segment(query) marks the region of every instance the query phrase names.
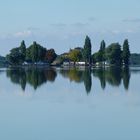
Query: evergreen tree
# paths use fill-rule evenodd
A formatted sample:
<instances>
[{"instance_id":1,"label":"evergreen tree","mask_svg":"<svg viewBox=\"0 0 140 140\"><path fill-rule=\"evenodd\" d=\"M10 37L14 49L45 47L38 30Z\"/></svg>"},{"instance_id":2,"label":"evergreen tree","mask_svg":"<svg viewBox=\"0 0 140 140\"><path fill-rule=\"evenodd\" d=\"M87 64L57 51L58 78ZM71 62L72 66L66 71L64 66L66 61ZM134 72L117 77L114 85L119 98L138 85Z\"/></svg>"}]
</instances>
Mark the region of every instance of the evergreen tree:
<instances>
[{"instance_id":1,"label":"evergreen tree","mask_svg":"<svg viewBox=\"0 0 140 140\"><path fill-rule=\"evenodd\" d=\"M26 54L26 59L29 60L30 60L35 63L40 61L44 61L46 53L46 48L43 47L35 42L33 42L33 44L27 49Z\"/></svg>"},{"instance_id":2,"label":"evergreen tree","mask_svg":"<svg viewBox=\"0 0 140 140\"><path fill-rule=\"evenodd\" d=\"M130 52L129 47L129 43L127 39L124 41L123 47L123 51L122 56L123 61L126 66L129 65Z\"/></svg>"},{"instance_id":3,"label":"evergreen tree","mask_svg":"<svg viewBox=\"0 0 140 140\"><path fill-rule=\"evenodd\" d=\"M99 52L101 57L101 59L100 57L101 61L105 61L105 51L106 45L104 39L101 43Z\"/></svg>"},{"instance_id":4,"label":"evergreen tree","mask_svg":"<svg viewBox=\"0 0 140 140\"><path fill-rule=\"evenodd\" d=\"M19 48L20 53L22 54L22 59L24 63L26 56L26 46L24 40L21 42L21 44Z\"/></svg>"},{"instance_id":5,"label":"evergreen tree","mask_svg":"<svg viewBox=\"0 0 140 140\"><path fill-rule=\"evenodd\" d=\"M83 51L83 57L85 61L85 62L90 64L91 62L91 51L92 47L90 38L87 36L86 35L85 43Z\"/></svg>"}]
</instances>

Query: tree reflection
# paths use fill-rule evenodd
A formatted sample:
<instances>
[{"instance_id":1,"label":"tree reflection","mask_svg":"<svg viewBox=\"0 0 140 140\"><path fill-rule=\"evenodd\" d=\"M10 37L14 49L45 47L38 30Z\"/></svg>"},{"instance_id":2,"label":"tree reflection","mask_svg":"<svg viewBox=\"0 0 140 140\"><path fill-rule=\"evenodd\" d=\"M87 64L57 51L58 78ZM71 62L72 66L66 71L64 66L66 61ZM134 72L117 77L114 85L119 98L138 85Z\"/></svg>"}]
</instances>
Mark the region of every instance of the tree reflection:
<instances>
[{"instance_id":1,"label":"tree reflection","mask_svg":"<svg viewBox=\"0 0 140 140\"><path fill-rule=\"evenodd\" d=\"M88 95L88 93L90 93L92 85L91 70L92 69L88 69L86 68L83 70L78 69L74 68L69 68L71 69L61 69L60 71L60 75L61 73L63 77L68 78L71 80L69 81L73 81L77 83L81 83L84 82L85 89Z\"/></svg>"},{"instance_id":2,"label":"tree reflection","mask_svg":"<svg viewBox=\"0 0 140 140\"><path fill-rule=\"evenodd\" d=\"M123 82L124 87L127 91L129 88L129 84L131 75L130 74L129 67L125 67L127 68L124 68L122 72Z\"/></svg>"},{"instance_id":3,"label":"tree reflection","mask_svg":"<svg viewBox=\"0 0 140 140\"><path fill-rule=\"evenodd\" d=\"M85 69L84 73L83 74L83 79L85 87L87 94L89 94L91 90L92 84L91 71L91 69Z\"/></svg>"},{"instance_id":4,"label":"tree reflection","mask_svg":"<svg viewBox=\"0 0 140 140\"><path fill-rule=\"evenodd\" d=\"M71 81L73 81L77 83L83 83L86 92L88 95L91 91L92 85L92 74L93 76L93 81L96 76L99 79L102 90L103 89L104 91L107 85L108 84L112 86L120 86L121 82L123 83L125 89L127 90L129 89L130 73L129 68L122 68L110 67L108 68L102 68L98 69L96 68L92 69L88 68L81 68L83 69L77 68L71 68L63 69L63 68L59 70L59 74L61 74L64 78L68 78ZM47 81L54 82L57 76L56 70L52 68L48 69L42 68L17 68L15 69L11 69L7 70L7 77L9 77L13 83L22 85L21 86L22 90L25 90L27 84L30 84L35 90L43 84L47 82Z\"/></svg>"},{"instance_id":5,"label":"tree reflection","mask_svg":"<svg viewBox=\"0 0 140 140\"><path fill-rule=\"evenodd\" d=\"M124 88L127 89L129 88L130 74L129 68L112 67L108 68L95 69L91 72L93 72L93 76L96 77L98 77L100 81L101 85L101 86L104 90L106 86L106 83L108 83L112 86L120 86L122 80L123 80Z\"/></svg>"},{"instance_id":6,"label":"tree reflection","mask_svg":"<svg viewBox=\"0 0 140 140\"><path fill-rule=\"evenodd\" d=\"M127 68L111 67L107 68L103 68L95 69L86 68L83 70L78 69L74 68L66 69L61 69L60 72L63 76L63 77L68 78L71 80L69 81L73 81L77 83L84 83L85 89L88 95L91 91L92 83L92 79L91 75L92 73L94 78L95 77L99 78L102 90L103 88L103 91L106 87L107 83L111 85L112 86L120 86L122 80L123 80L124 88L127 90L129 88L130 74L129 69Z\"/></svg>"},{"instance_id":7,"label":"tree reflection","mask_svg":"<svg viewBox=\"0 0 140 140\"><path fill-rule=\"evenodd\" d=\"M92 72L94 76L94 77L98 77L100 81L101 85L101 88L104 89L105 89L106 85L105 74L105 69L103 68L101 69L93 69Z\"/></svg>"},{"instance_id":8,"label":"tree reflection","mask_svg":"<svg viewBox=\"0 0 140 140\"><path fill-rule=\"evenodd\" d=\"M54 71L56 70L50 69L49 70L38 68L26 68L28 69L22 68L15 68L17 69L13 69L7 70L7 77L9 77L13 83L18 84L20 84L22 89L25 90L26 86L27 82L28 83L33 87L34 87L35 90L44 83L48 82L46 81L54 82L57 75L58 74Z\"/></svg>"}]
</instances>

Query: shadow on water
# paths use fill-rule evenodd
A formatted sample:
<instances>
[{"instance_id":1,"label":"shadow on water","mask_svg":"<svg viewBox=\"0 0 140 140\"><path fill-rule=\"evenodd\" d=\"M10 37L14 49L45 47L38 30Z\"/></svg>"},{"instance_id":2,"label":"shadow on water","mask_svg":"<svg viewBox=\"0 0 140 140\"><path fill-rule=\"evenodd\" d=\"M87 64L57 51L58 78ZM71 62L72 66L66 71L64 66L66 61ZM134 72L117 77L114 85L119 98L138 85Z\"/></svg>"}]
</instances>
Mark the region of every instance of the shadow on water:
<instances>
[{"instance_id":1,"label":"shadow on water","mask_svg":"<svg viewBox=\"0 0 140 140\"><path fill-rule=\"evenodd\" d=\"M47 82L47 81L54 82L58 74L63 76L63 78L66 78L70 80L71 81L73 81L78 84L79 83L83 83L85 87L85 91L86 91L88 95L91 91L92 85L92 79L98 78L100 82L101 86L101 87L104 91L107 85L107 84L118 87L123 83L125 89L127 90L129 89L130 73L129 68L119 68L114 67L110 68L100 68L96 69L84 68L83 69L77 68L73 68L61 69L57 71L56 70L56 69L51 68L47 69L43 68L23 68L7 69L6 74L7 72L7 77L10 78L12 83L19 84L23 90L25 90L27 84L31 85L35 90L43 84Z\"/></svg>"}]
</instances>

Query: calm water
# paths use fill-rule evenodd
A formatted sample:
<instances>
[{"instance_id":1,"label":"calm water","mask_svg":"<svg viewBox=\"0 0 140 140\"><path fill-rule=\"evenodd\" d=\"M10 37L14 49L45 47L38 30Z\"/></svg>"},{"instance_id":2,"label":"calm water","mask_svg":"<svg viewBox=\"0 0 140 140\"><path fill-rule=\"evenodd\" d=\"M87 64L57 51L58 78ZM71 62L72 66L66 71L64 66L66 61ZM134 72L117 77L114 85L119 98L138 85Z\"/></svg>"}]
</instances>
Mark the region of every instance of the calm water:
<instances>
[{"instance_id":1,"label":"calm water","mask_svg":"<svg viewBox=\"0 0 140 140\"><path fill-rule=\"evenodd\" d=\"M0 140L140 140L140 68L120 69L116 68L100 69L86 69L82 68L72 69L64 68L66 69L52 69L42 68L18 69L0 69Z\"/></svg>"}]
</instances>

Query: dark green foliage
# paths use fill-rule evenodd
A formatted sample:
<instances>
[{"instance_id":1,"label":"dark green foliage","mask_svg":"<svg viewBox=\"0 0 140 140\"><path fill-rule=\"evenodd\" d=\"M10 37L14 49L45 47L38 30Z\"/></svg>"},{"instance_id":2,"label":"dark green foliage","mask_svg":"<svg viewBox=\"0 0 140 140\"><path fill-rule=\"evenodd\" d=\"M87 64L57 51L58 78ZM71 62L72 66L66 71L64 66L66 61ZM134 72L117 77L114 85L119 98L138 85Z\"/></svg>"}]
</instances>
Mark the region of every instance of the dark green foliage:
<instances>
[{"instance_id":1,"label":"dark green foliage","mask_svg":"<svg viewBox=\"0 0 140 140\"><path fill-rule=\"evenodd\" d=\"M32 42L34 43L26 50L26 60L31 61L34 63L41 61L43 61L45 58L46 52L46 48L44 48L39 44L36 43L36 42Z\"/></svg>"},{"instance_id":2,"label":"dark green foliage","mask_svg":"<svg viewBox=\"0 0 140 140\"><path fill-rule=\"evenodd\" d=\"M105 60L105 53L106 45L104 39L101 43L100 48L100 50L92 55L92 61L93 63L100 62L104 62Z\"/></svg>"},{"instance_id":3,"label":"dark green foliage","mask_svg":"<svg viewBox=\"0 0 140 140\"><path fill-rule=\"evenodd\" d=\"M124 41L123 47L122 60L123 58L124 65L129 65L130 52L129 47L129 43L127 39Z\"/></svg>"},{"instance_id":4,"label":"dark green foliage","mask_svg":"<svg viewBox=\"0 0 140 140\"><path fill-rule=\"evenodd\" d=\"M21 42L21 44L19 48L20 51L23 57L23 60L25 60L26 56L26 46L24 40Z\"/></svg>"},{"instance_id":5,"label":"dark green foliage","mask_svg":"<svg viewBox=\"0 0 140 140\"><path fill-rule=\"evenodd\" d=\"M92 55L92 59L93 63L100 62L102 62L102 52L98 51L100 52L95 53Z\"/></svg>"},{"instance_id":6,"label":"dark green foliage","mask_svg":"<svg viewBox=\"0 0 140 140\"><path fill-rule=\"evenodd\" d=\"M122 51L121 53L121 47L119 43L114 43L110 45L109 45L105 52L106 56L106 60L111 64L119 66L122 64L122 59L121 55Z\"/></svg>"},{"instance_id":7,"label":"dark green foliage","mask_svg":"<svg viewBox=\"0 0 140 140\"><path fill-rule=\"evenodd\" d=\"M11 53L7 55L6 58L9 63L9 64L14 65L20 65L25 61L26 51L26 46L24 41L22 41L20 47L16 48L14 48L9 52Z\"/></svg>"},{"instance_id":8,"label":"dark green foliage","mask_svg":"<svg viewBox=\"0 0 140 140\"><path fill-rule=\"evenodd\" d=\"M91 62L91 51L92 47L90 38L87 36L86 37L83 51L82 55L83 53L83 57L85 61L85 62L90 64Z\"/></svg>"},{"instance_id":9,"label":"dark green foliage","mask_svg":"<svg viewBox=\"0 0 140 140\"><path fill-rule=\"evenodd\" d=\"M23 63L24 59L23 55L21 54L23 53L21 53L19 48L15 48L10 51L10 54L7 55L6 58L8 62L12 65L21 65Z\"/></svg>"},{"instance_id":10,"label":"dark green foliage","mask_svg":"<svg viewBox=\"0 0 140 140\"><path fill-rule=\"evenodd\" d=\"M103 61L101 62L105 61L105 53L106 45L104 39L101 43L99 52L100 54L100 61Z\"/></svg>"}]
</instances>

